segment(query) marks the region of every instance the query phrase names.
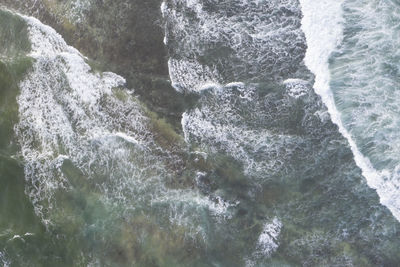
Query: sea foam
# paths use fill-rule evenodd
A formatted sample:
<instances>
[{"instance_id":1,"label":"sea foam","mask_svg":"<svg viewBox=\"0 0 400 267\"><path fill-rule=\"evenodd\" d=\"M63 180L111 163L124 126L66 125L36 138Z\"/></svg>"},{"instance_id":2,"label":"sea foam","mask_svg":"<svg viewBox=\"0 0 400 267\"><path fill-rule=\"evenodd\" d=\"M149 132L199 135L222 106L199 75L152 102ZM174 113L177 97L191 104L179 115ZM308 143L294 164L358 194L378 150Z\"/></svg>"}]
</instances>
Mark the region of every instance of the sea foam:
<instances>
[{"instance_id":1,"label":"sea foam","mask_svg":"<svg viewBox=\"0 0 400 267\"><path fill-rule=\"evenodd\" d=\"M330 87L331 76L329 68L329 59L331 55L342 41L343 37L343 25L344 21L343 14L342 5L345 1L329 0L318 1L308 0L300 0L303 14L302 25L302 29L306 37L308 47L304 61L306 65L315 75L314 91L320 95L330 114L332 122L337 125L341 134L347 139L353 153L356 164L361 168L363 176L365 177L369 186L377 190L381 203L389 208L393 215L400 221L400 200L396 201L399 194L397 189L394 185L385 182L385 178L389 175L386 171L379 172L373 167L369 159L362 154L358 148L355 141L350 133L344 126L341 119L341 115L336 106L333 94Z\"/></svg>"},{"instance_id":2,"label":"sea foam","mask_svg":"<svg viewBox=\"0 0 400 267\"><path fill-rule=\"evenodd\" d=\"M98 73L86 63L86 58L76 49L68 45L55 30L34 18L23 16L28 25L30 40L32 44L32 52L28 55L35 59L31 70L20 84L21 92L17 99L19 107L19 123L14 127L24 160L25 176L27 183L26 192L30 197L36 212L46 224L51 223L51 215L58 205L54 199L57 192L72 190L75 186L63 171L63 166L67 160L83 174L79 179L87 179L90 183L94 182L101 192L101 200L110 206L115 205L122 206L126 210L134 210L139 207L147 206L149 211L159 206L168 206L162 213L169 218L172 223L177 223L174 218L181 218L180 223L196 228L194 218L204 210L213 216L224 216L231 204L220 201L216 201L192 189L170 189L165 186L165 179L173 173L167 165L172 162L179 162L179 158L161 149L154 140L149 126L149 122L137 98L126 90L124 78L114 73L108 72ZM114 93L118 91L125 96L121 99ZM184 196L185 200L178 203L175 199ZM100 174L104 179L97 181Z\"/></svg>"}]
</instances>

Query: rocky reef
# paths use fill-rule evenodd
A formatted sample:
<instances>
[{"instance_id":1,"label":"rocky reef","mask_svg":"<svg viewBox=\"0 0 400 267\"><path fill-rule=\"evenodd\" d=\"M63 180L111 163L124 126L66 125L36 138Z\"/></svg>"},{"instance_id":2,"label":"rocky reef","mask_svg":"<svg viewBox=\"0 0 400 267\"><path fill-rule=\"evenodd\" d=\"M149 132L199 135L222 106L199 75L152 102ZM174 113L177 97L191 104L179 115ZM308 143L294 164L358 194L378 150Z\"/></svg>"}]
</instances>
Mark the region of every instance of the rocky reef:
<instances>
[{"instance_id":1,"label":"rocky reef","mask_svg":"<svg viewBox=\"0 0 400 267\"><path fill-rule=\"evenodd\" d=\"M102 71L111 71L119 74L126 78L128 87L134 90L148 106L152 110L162 115L178 129L181 114L186 104L182 95L178 94L171 86L169 81L167 61L168 61L167 51L163 43L164 35L162 25L162 17L160 7L162 0L150 0L146 1L134 0L90 0L86 1L76 0L61 1L57 0L0 0L0 5L23 14L34 16L60 33L68 44L76 48L89 58L88 63L95 69Z\"/></svg>"}]
</instances>

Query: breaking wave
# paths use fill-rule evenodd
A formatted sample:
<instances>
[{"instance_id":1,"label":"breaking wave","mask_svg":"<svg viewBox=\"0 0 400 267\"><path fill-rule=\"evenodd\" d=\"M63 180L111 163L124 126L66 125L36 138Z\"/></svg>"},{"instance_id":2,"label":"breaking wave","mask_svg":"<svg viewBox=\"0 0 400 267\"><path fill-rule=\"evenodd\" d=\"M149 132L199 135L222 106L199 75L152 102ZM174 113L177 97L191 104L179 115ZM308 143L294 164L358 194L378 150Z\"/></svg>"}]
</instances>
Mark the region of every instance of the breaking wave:
<instances>
[{"instance_id":1,"label":"breaking wave","mask_svg":"<svg viewBox=\"0 0 400 267\"><path fill-rule=\"evenodd\" d=\"M335 100L339 101L340 107L349 106L344 102L355 102L356 95L352 92L357 91L360 96L366 94L366 88L351 87L360 83L366 85L365 76L357 73L364 71L362 66L370 66L366 61L360 64L357 60L349 71L345 66L350 63L345 62L334 70L337 79L333 83L331 77L331 71L329 61L334 52L338 51L343 40L343 31L345 24L343 6L346 1L316 1L300 0L304 16L302 22L302 28L306 36L308 48L305 58L306 65L316 76L314 87L315 91L320 95L330 114L332 121L338 126L341 133L348 141L352 150L356 164L361 168L369 186L377 190L382 204L388 207L396 218L400 221L400 201L399 197L400 179L397 178L395 170L391 171L384 168L375 169L376 164L371 163L370 158L362 153L357 145L361 142L360 135L365 133L372 123L362 123L371 111L362 112L351 107L339 110L336 105ZM350 91L337 92L338 85ZM352 105L364 110L362 102ZM380 151L379 157L386 157L386 151ZM360 127L356 136L354 128L358 123ZM377 99L368 94L368 101ZM378 129L374 125L370 135ZM386 106L387 100L383 101L381 107ZM352 12L350 16L357 16L357 12ZM351 74L350 78L345 77L346 72ZM382 77L375 74L368 77ZM357 50L354 54L358 54L362 50ZM333 92L330 84L334 83ZM376 14L374 18L378 18L381 16ZM379 101L372 105L379 105ZM350 36L355 33L346 33ZM376 90L372 85L372 91ZM389 140L393 141L392 135ZM381 84L378 91L382 89ZM344 124L342 118L347 122ZM366 12L363 7L362 12ZM344 82L340 83L343 78Z\"/></svg>"}]
</instances>

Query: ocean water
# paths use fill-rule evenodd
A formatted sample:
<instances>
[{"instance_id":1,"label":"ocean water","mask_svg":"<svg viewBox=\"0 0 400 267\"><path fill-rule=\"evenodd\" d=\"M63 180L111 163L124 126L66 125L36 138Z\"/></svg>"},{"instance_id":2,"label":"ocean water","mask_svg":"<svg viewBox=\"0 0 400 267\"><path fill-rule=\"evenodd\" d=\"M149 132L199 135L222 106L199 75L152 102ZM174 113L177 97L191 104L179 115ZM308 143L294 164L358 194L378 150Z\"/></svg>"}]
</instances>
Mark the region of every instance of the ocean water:
<instances>
[{"instance_id":1,"label":"ocean water","mask_svg":"<svg viewBox=\"0 0 400 267\"><path fill-rule=\"evenodd\" d=\"M1 2L0 13L0 266L398 266L400 262L400 215L397 140L397 88L399 84L398 41L400 3L394 1L228 0L166 0L160 3L158 22L164 33L164 45L168 55L164 60L169 72L169 82L177 92L166 96L169 103L189 99L176 122L135 92L135 80L109 71L107 64L101 67L66 42L61 34L35 17L40 13L64 10L54 15L64 27L84 27L92 18L86 15L97 11L99 17L106 15L97 2L80 0L61 3L54 1ZM129 1L118 1L122 8L128 8Z\"/></svg>"}]
</instances>

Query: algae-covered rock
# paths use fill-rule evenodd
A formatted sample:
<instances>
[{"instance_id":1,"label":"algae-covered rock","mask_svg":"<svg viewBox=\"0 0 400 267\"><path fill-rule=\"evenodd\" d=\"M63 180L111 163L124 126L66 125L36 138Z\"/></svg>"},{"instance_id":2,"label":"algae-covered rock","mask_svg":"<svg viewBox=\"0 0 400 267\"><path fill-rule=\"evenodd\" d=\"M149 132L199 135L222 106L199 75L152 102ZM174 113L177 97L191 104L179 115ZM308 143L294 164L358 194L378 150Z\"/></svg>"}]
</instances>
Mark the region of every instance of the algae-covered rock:
<instances>
[{"instance_id":1,"label":"algae-covered rock","mask_svg":"<svg viewBox=\"0 0 400 267\"><path fill-rule=\"evenodd\" d=\"M91 65L102 71L111 71L119 74L126 78L128 87L134 89L136 93L140 95L142 101L146 103L151 110L166 118L176 127L180 123L181 114L185 108L187 100L172 88L169 79L167 62L168 58L166 49L163 42L164 34L162 26L161 0L104 0L100 1L88 0L84 1L78 0L59 1L55 0L0 0L0 5L13 9L21 13L34 16L60 33L67 42L88 57Z\"/></svg>"},{"instance_id":2,"label":"algae-covered rock","mask_svg":"<svg viewBox=\"0 0 400 267\"><path fill-rule=\"evenodd\" d=\"M173 225L167 228L157 225L155 217L140 215L134 217L125 223L115 244L114 255L109 255L122 265L124 263L129 263L129 266L188 266L200 259L201 253L200 246L202 241L193 239L186 234L188 231L183 226Z\"/></svg>"},{"instance_id":3,"label":"algae-covered rock","mask_svg":"<svg viewBox=\"0 0 400 267\"><path fill-rule=\"evenodd\" d=\"M167 74L166 51L163 44L163 33L160 25L161 13L160 8L161 0L138 1L119 0L87 1L70 0L66 1L48 0L23 0L1 0L0 4L26 14L33 15L45 23L53 27L65 37L68 43L77 48L91 58L117 66L122 70L127 67L142 73Z\"/></svg>"}]
</instances>

